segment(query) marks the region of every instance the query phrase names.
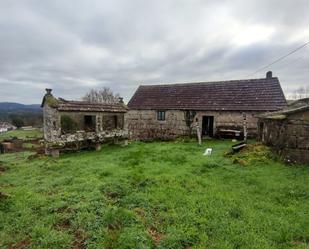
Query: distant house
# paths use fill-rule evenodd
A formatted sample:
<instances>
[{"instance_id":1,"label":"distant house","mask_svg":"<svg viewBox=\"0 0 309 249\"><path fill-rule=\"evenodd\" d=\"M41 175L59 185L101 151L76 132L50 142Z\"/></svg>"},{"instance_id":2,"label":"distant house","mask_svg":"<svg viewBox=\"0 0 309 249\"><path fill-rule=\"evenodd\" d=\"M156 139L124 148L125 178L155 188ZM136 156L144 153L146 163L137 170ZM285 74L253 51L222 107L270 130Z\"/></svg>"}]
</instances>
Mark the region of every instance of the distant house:
<instances>
[{"instance_id":1,"label":"distant house","mask_svg":"<svg viewBox=\"0 0 309 249\"><path fill-rule=\"evenodd\" d=\"M19 129L26 131L31 131L37 129L35 127L31 126L23 126Z\"/></svg>"},{"instance_id":2,"label":"distant house","mask_svg":"<svg viewBox=\"0 0 309 249\"><path fill-rule=\"evenodd\" d=\"M280 111L268 113L260 116L258 124L259 130L259 139L265 144L274 147L284 159L286 161L292 163L309 163L309 98L296 101L292 103L287 107Z\"/></svg>"},{"instance_id":3,"label":"distant house","mask_svg":"<svg viewBox=\"0 0 309 249\"><path fill-rule=\"evenodd\" d=\"M59 150L74 149L78 149L87 146L94 146L98 149L100 149L100 145L108 139L113 139L124 138L128 136L128 132L124 128L124 115L127 111L127 107L121 101L116 104L93 103L82 101L70 101L59 98L55 98L51 93L52 89L46 89L46 93L43 99L41 106L43 109L43 127L44 137L46 144L46 154L50 154L58 156Z\"/></svg>"},{"instance_id":4,"label":"distant house","mask_svg":"<svg viewBox=\"0 0 309 249\"><path fill-rule=\"evenodd\" d=\"M126 115L126 122L133 138L140 139L150 139L159 138L167 139L189 135L192 131L192 127L195 123L200 127L203 136L213 137L221 131L236 130L243 130L244 122L248 129L248 134L252 136L256 135L257 131L257 119L256 115L268 111L274 111L282 109L286 106L286 100L280 85L279 79L272 76L272 72L268 72L265 78L257 79L237 80L214 82L208 82L177 84L149 85L141 85L137 90L129 102L128 106L130 110Z\"/></svg>"},{"instance_id":5,"label":"distant house","mask_svg":"<svg viewBox=\"0 0 309 249\"><path fill-rule=\"evenodd\" d=\"M6 132L12 130L16 129L16 127L11 124L7 122L0 122L0 133Z\"/></svg>"}]
</instances>

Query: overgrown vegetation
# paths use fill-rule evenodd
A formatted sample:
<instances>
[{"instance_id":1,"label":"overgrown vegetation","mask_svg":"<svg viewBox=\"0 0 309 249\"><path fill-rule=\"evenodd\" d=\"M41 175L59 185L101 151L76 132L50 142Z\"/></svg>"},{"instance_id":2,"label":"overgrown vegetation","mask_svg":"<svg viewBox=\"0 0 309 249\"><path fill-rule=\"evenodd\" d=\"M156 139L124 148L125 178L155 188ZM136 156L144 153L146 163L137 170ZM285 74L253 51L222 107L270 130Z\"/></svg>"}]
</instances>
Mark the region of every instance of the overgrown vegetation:
<instances>
[{"instance_id":1,"label":"overgrown vegetation","mask_svg":"<svg viewBox=\"0 0 309 249\"><path fill-rule=\"evenodd\" d=\"M238 153L233 154L227 153L225 154L232 157L231 158L233 159L233 163L237 163L243 166L245 166L253 164L257 165L258 164L267 164L268 161L272 159L275 160L279 160L279 157L272 153L269 147L266 146L260 143L254 144L250 144L250 143L245 147Z\"/></svg>"},{"instance_id":2,"label":"overgrown vegetation","mask_svg":"<svg viewBox=\"0 0 309 249\"><path fill-rule=\"evenodd\" d=\"M59 104L58 98L57 100L55 97L51 96L46 96L46 99L45 100L47 104L51 107L56 108Z\"/></svg>"},{"instance_id":3,"label":"overgrown vegetation","mask_svg":"<svg viewBox=\"0 0 309 249\"><path fill-rule=\"evenodd\" d=\"M73 133L77 131L78 126L76 122L73 118L68 115L62 115L61 118L61 131L64 133Z\"/></svg>"},{"instance_id":4,"label":"overgrown vegetation","mask_svg":"<svg viewBox=\"0 0 309 249\"><path fill-rule=\"evenodd\" d=\"M1 192L7 197L0 199L0 248L16 247L20 249L22 245L32 248L221 248L308 248L309 238L309 168L300 166L288 167L273 159L266 153L265 148L251 148L231 157L223 156L232 144L227 141L207 141L201 148L194 142L177 142L133 143L126 147L116 146L104 146L101 152L84 152L62 155L58 160L46 157L28 159L30 153L8 154L0 156L1 166L4 170L0 173L0 182ZM213 153L209 158L202 155L206 147L213 147ZM246 167L234 162L237 156L246 162ZM267 160L258 160L266 154Z\"/></svg>"}]
</instances>

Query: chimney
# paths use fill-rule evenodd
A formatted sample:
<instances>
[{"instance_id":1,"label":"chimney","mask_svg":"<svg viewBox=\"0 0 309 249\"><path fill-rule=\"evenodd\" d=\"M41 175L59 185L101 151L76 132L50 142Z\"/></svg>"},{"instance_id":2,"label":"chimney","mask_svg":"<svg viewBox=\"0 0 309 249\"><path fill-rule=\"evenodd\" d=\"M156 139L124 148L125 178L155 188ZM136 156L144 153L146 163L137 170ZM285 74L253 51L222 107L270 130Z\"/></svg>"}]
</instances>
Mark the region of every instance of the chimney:
<instances>
[{"instance_id":1,"label":"chimney","mask_svg":"<svg viewBox=\"0 0 309 249\"><path fill-rule=\"evenodd\" d=\"M52 89L47 88L45 89L46 91L47 96L48 95L53 95L51 94L52 90Z\"/></svg>"},{"instance_id":2,"label":"chimney","mask_svg":"<svg viewBox=\"0 0 309 249\"><path fill-rule=\"evenodd\" d=\"M273 76L272 75L272 71L268 71L266 74L266 78L269 79L267 78L272 78Z\"/></svg>"},{"instance_id":3,"label":"chimney","mask_svg":"<svg viewBox=\"0 0 309 249\"><path fill-rule=\"evenodd\" d=\"M123 104L124 102L122 97L119 97L119 103Z\"/></svg>"}]
</instances>

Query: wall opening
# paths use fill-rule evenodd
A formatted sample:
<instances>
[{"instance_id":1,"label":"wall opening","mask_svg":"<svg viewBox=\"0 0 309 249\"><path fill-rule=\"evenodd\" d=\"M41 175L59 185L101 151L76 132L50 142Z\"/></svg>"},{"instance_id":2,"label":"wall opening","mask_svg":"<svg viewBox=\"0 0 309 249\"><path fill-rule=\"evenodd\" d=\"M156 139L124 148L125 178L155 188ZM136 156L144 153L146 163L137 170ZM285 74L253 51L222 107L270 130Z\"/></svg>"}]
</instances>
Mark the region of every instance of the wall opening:
<instances>
[{"instance_id":1,"label":"wall opening","mask_svg":"<svg viewBox=\"0 0 309 249\"><path fill-rule=\"evenodd\" d=\"M84 123L85 131L91 131L91 132L95 131L96 125L96 116L94 115L85 115L84 118Z\"/></svg>"},{"instance_id":2,"label":"wall opening","mask_svg":"<svg viewBox=\"0 0 309 249\"><path fill-rule=\"evenodd\" d=\"M123 129L123 116L118 115L114 115L110 114L111 115L104 115L102 119L102 124L103 130L110 131L117 129Z\"/></svg>"},{"instance_id":3,"label":"wall opening","mask_svg":"<svg viewBox=\"0 0 309 249\"><path fill-rule=\"evenodd\" d=\"M113 116L114 122L114 128L117 129L118 125L118 118L115 114L115 116Z\"/></svg>"},{"instance_id":4,"label":"wall opening","mask_svg":"<svg viewBox=\"0 0 309 249\"><path fill-rule=\"evenodd\" d=\"M264 122L260 122L259 124L259 128L260 132L263 132L264 128Z\"/></svg>"},{"instance_id":5,"label":"wall opening","mask_svg":"<svg viewBox=\"0 0 309 249\"><path fill-rule=\"evenodd\" d=\"M213 129L214 123L214 116L203 116L202 123L202 135L205 136L213 137L213 133L214 127Z\"/></svg>"},{"instance_id":6,"label":"wall opening","mask_svg":"<svg viewBox=\"0 0 309 249\"><path fill-rule=\"evenodd\" d=\"M259 132L261 141L264 141L264 122L260 122L259 125Z\"/></svg>"},{"instance_id":7,"label":"wall opening","mask_svg":"<svg viewBox=\"0 0 309 249\"><path fill-rule=\"evenodd\" d=\"M63 134L68 133L72 133L76 132L78 128L78 124L77 123L71 116L67 115L62 115L61 118L61 133Z\"/></svg>"}]
</instances>

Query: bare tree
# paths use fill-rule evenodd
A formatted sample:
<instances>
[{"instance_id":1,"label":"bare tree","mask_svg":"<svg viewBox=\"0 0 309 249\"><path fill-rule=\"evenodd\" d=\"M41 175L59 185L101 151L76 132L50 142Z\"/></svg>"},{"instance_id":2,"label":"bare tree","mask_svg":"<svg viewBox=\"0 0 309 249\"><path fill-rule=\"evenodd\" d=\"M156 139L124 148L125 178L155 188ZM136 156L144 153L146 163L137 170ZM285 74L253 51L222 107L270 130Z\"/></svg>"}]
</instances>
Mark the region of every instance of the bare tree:
<instances>
[{"instance_id":1,"label":"bare tree","mask_svg":"<svg viewBox=\"0 0 309 249\"><path fill-rule=\"evenodd\" d=\"M309 96L309 85L308 85L305 90L305 97L308 98Z\"/></svg>"},{"instance_id":2,"label":"bare tree","mask_svg":"<svg viewBox=\"0 0 309 249\"><path fill-rule=\"evenodd\" d=\"M105 87L100 90L91 89L88 93L87 92L83 98L83 100L96 103L105 103L110 104L119 103L120 97L121 96L117 93L118 94L114 94L110 88Z\"/></svg>"},{"instance_id":3,"label":"bare tree","mask_svg":"<svg viewBox=\"0 0 309 249\"><path fill-rule=\"evenodd\" d=\"M300 86L300 87L293 91L292 95L291 93L291 98L294 100L296 100L309 97L309 86L308 86L305 88L304 86Z\"/></svg>"},{"instance_id":4,"label":"bare tree","mask_svg":"<svg viewBox=\"0 0 309 249\"><path fill-rule=\"evenodd\" d=\"M305 88L302 86L298 88L299 97L300 99L306 97L304 96L305 94Z\"/></svg>"}]
</instances>

